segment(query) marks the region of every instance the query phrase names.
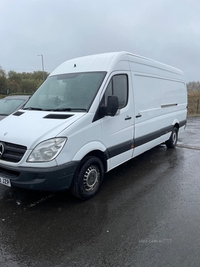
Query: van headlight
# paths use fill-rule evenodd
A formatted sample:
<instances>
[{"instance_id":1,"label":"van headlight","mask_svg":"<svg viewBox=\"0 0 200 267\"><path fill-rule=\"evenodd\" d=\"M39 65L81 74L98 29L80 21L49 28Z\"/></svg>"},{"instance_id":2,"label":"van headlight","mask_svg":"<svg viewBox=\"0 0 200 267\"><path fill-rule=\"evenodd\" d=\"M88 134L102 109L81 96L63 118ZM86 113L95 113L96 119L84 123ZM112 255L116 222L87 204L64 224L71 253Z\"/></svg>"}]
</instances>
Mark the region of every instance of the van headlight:
<instances>
[{"instance_id":1,"label":"van headlight","mask_svg":"<svg viewBox=\"0 0 200 267\"><path fill-rule=\"evenodd\" d=\"M47 140L43 142L42 142L35 147L29 156L27 160L27 162L45 162L50 161L57 157L57 156L61 151L67 140L67 138L54 138L52 139Z\"/></svg>"}]
</instances>

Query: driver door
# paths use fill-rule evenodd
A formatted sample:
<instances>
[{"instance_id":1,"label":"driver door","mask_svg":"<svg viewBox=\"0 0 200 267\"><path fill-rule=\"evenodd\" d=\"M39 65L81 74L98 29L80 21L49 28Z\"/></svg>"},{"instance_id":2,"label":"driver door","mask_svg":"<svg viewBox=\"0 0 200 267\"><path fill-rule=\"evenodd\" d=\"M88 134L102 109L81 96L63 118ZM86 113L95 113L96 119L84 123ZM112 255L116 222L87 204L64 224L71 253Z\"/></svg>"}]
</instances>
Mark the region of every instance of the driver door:
<instances>
[{"instance_id":1,"label":"driver door","mask_svg":"<svg viewBox=\"0 0 200 267\"><path fill-rule=\"evenodd\" d=\"M128 160L132 158L133 152L133 147L134 125L134 118L133 99L132 90L130 90L131 83L129 82L130 76L129 72L117 72L112 75L109 81L104 94L102 98L101 105L104 105L106 108L108 96L114 95L118 97L119 103L119 109L114 117L106 116L101 119L101 135L103 144L107 147L108 163L108 170L113 168Z\"/></svg>"}]
</instances>

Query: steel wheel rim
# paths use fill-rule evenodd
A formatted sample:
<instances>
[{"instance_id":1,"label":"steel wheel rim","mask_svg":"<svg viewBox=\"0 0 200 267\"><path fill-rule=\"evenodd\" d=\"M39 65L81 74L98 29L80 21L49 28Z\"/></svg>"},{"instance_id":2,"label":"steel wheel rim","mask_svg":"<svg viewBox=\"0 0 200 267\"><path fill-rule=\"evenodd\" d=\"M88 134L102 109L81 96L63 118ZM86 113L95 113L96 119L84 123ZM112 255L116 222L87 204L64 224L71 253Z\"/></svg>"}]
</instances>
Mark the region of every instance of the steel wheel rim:
<instances>
[{"instance_id":1,"label":"steel wheel rim","mask_svg":"<svg viewBox=\"0 0 200 267\"><path fill-rule=\"evenodd\" d=\"M90 166L86 171L84 175L83 184L84 190L88 192L90 192L94 190L97 186L99 182L100 178L100 172L97 166Z\"/></svg>"},{"instance_id":2,"label":"steel wheel rim","mask_svg":"<svg viewBox=\"0 0 200 267\"><path fill-rule=\"evenodd\" d=\"M177 136L176 132L174 132L172 136L173 145L174 144L176 144Z\"/></svg>"}]
</instances>

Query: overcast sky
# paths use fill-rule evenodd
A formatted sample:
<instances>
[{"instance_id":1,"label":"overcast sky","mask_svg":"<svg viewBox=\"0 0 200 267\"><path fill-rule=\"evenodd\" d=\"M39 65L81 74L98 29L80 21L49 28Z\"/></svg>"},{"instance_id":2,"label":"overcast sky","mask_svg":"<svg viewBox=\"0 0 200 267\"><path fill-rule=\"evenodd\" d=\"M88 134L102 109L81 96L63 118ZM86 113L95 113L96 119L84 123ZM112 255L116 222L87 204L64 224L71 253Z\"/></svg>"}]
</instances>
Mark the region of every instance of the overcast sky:
<instances>
[{"instance_id":1,"label":"overcast sky","mask_svg":"<svg viewBox=\"0 0 200 267\"><path fill-rule=\"evenodd\" d=\"M45 71L50 72L63 62L72 58L92 54L119 51L127 51L156 60L183 70L185 74L186 81L200 81L200 0L0 0L0 66L8 73L9 69L19 72L29 72L42 70L42 61L39 55L43 55Z\"/></svg>"}]
</instances>

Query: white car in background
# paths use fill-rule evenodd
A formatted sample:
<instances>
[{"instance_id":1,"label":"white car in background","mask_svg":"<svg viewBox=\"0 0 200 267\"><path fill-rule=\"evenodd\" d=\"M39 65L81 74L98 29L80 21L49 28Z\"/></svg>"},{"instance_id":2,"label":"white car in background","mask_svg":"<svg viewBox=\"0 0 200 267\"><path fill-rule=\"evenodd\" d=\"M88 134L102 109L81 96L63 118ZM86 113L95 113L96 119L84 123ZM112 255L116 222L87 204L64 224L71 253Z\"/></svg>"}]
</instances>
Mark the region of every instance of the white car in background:
<instances>
[{"instance_id":1,"label":"white car in background","mask_svg":"<svg viewBox=\"0 0 200 267\"><path fill-rule=\"evenodd\" d=\"M13 96L8 96L4 98L0 99L0 120L4 119L7 116L19 109L23 107L30 98L30 95L11 95Z\"/></svg>"}]
</instances>

